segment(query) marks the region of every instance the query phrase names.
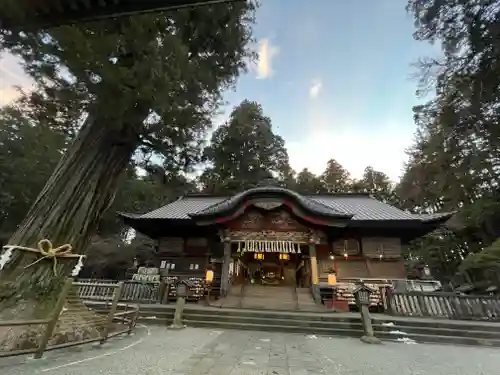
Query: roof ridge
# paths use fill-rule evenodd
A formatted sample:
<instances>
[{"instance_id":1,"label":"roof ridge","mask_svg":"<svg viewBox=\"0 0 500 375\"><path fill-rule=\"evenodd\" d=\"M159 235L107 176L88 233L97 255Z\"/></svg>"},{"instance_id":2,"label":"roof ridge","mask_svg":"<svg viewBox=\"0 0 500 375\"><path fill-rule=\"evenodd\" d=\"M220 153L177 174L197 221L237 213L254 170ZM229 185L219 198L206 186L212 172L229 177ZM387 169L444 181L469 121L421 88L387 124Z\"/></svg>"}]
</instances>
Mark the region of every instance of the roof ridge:
<instances>
[{"instance_id":1,"label":"roof ridge","mask_svg":"<svg viewBox=\"0 0 500 375\"><path fill-rule=\"evenodd\" d=\"M331 207L308 196L303 195L303 197L309 201L311 201L329 210L337 213L343 215L351 215L355 216L350 212L340 211L338 209Z\"/></svg>"},{"instance_id":2,"label":"roof ridge","mask_svg":"<svg viewBox=\"0 0 500 375\"><path fill-rule=\"evenodd\" d=\"M195 197L212 198L210 197L217 198L228 198L233 196L235 195L221 194L215 194L203 193L199 192L201 193L187 193L183 195L182 196L182 197L187 198Z\"/></svg>"},{"instance_id":3,"label":"roof ridge","mask_svg":"<svg viewBox=\"0 0 500 375\"><path fill-rule=\"evenodd\" d=\"M341 193L325 193L309 194L305 194L302 196L311 197L317 197L321 196L332 197L364 197L373 198L371 194L372 193L358 192L351 192L353 193L347 192L343 192Z\"/></svg>"},{"instance_id":4,"label":"roof ridge","mask_svg":"<svg viewBox=\"0 0 500 375\"><path fill-rule=\"evenodd\" d=\"M321 215L351 218L354 214L341 211L327 205L323 204L312 198L295 191L280 187L256 187L239 193L215 203L190 215L191 216L195 216L210 215L215 213L215 211L226 210L231 209L231 207L237 204L243 198L250 197L254 194L267 193L274 193L285 194L293 199L297 200L297 202L305 208L317 213Z\"/></svg>"},{"instance_id":5,"label":"roof ridge","mask_svg":"<svg viewBox=\"0 0 500 375\"><path fill-rule=\"evenodd\" d=\"M226 197L225 199L222 199L222 200L209 205L193 213L194 214L196 214L204 211L207 210L211 209L211 208L221 204L233 198L234 196L230 197ZM224 197L219 197L222 198Z\"/></svg>"}]
</instances>

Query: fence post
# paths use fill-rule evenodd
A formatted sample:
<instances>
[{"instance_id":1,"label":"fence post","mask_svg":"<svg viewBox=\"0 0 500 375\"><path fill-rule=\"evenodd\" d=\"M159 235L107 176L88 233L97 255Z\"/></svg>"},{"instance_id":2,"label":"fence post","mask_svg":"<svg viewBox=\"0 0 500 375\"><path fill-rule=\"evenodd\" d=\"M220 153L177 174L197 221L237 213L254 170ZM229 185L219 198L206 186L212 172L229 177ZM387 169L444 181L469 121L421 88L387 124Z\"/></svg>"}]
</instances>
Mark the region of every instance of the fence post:
<instances>
[{"instance_id":1,"label":"fence post","mask_svg":"<svg viewBox=\"0 0 500 375\"><path fill-rule=\"evenodd\" d=\"M394 310L393 308L393 304L394 296L392 288L388 287L385 287L385 301L387 305L387 309L383 312L389 315L396 315Z\"/></svg>"},{"instance_id":2,"label":"fence post","mask_svg":"<svg viewBox=\"0 0 500 375\"><path fill-rule=\"evenodd\" d=\"M131 334L133 329L135 328L136 323L139 316L139 306L137 306L137 310L135 312L130 318L130 320L128 334Z\"/></svg>"},{"instance_id":3,"label":"fence post","mask_svg":"<svg viewBox=\"0 0 500 375\"><path fill-rule=\"evenodd\" d=\"M34 359L38 359L42 357L44 352L53 333L67 297L73 283L73 278L67 278L64 284L57 301L55 306L51 314L50 320L47 325L44 333L40 341L39 346L37 350L34 355Z\"/></svg>"},{"instance_id":4,"label":"fence post","mask_svg":"<svg viewBox=\"0 0 500 375\"><path fill-rule=\"evenodd\" d=\"M110 328L113 322L114 316L116 312L118 303L122 292L124 283L123 282L119 282L116 288L114 293L111 307L107 317L107 320L103 330L102 336L100 342L100 344L102 344L107 340L109 333Z\"/></svg>"}]
</instances>

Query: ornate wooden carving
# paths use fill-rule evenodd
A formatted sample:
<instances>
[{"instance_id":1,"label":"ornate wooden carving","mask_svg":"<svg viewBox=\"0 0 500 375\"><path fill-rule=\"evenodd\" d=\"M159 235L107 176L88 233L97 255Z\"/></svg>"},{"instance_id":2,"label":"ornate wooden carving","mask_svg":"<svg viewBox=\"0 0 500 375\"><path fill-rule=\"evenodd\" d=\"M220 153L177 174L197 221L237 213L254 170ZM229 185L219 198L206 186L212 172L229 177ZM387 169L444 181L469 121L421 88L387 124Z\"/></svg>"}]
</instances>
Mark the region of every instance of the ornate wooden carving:
<instances>
[{"instance_id":1,"label":"ornate wooden carving","mask_svg":"<svg viewBox=\"0 0 500 375\"><path fill-rule=\"evenodd\" d=\"M219 230L218 233L219 237L221 242L229 242L230 240L230 231L227 229L222 229L224 230Z\"/></svg>"},{"instance_id":2,"label":"ornate wooden carving","mask_svg":"<svg viewBox=\"0 0 500 375\"><path fill-rule=\"evenodd\" d=\"M281 201L260 201L262 202L258 202L254 203L254 206L265 210L272 210L277 208L283 204L283 202Z\"/></svg>"},{"instance_id":3,"label":"ornate wooden carving","mask_svg":"<svg viewBox=\"0 0 500 375\"><path fill-rule=\"evenodd\" d=\"M321 230L314 230L313 232L315 236L316 244L327 244L328 242L328 237L325 232L324 232Z\"/></svg>"},{"instance_id":4,"label":"ornate wooden carving","mask_svg":"<svg viewBox=\"0 0 500 375\"><path fill-rule=\"evenodd\" d=\"M287 232L290 231L299 231L308 232L308 228L305 226L299 223L285 210L280 210L263 213L256 210L250 210L239 218L230 223L229 226L233 231L260 231L264 230L283 231Z\"/></svg>"},{"instance_id":5,"label":"ornate wooden carving","mask_svg":"<svg viewBox=\"0 0 500 375\"><path fill-rule=\"evenodd\" d=\"M262 241L268 240L269 241L291 241L301 243L308 243L309 237L309 233L305 232L291 231L277 231L271 230L249 231L245 231L237 230L231 232L231 240L234 241L257 240Z\"/></svg>"}]
</instances>

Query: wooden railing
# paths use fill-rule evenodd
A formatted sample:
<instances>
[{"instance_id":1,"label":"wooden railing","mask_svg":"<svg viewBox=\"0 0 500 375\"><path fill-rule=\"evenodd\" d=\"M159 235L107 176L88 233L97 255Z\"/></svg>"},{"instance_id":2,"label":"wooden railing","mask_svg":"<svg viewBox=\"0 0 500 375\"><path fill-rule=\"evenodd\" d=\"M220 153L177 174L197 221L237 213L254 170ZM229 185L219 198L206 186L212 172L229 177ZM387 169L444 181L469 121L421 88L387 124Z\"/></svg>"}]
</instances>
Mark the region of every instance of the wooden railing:
<instances>
[{"instance_id":1,"label":"wooden railing","mask_svg":"<svg viewBox=\"0 0 500 375\"><path fill-rule=\"evenodd\" d=\"M386 308L386 312L392 315L403 316L442 318L460 320L477 320L500 321L500 298L492 296L482 296L458 295L454 293L430 292L391 292L389 291L384 294L384 304Z\"/></svg>"},{"instance_id":2,"label":"wooden railing","mask_svg":"<svg viewBox=\"0 0 500 375\"><path fill-rule=\"evenodd\" d=\"M132 302L146 304L166 303L176 299L176 290L175 285L171 282L179 278L184 278L188 280L193 284L190 295L187 299L196 301L204 297L207 291L202 277L192 277L180 275L166 277L170 283L168 285L165 281L159 282L128 280L122 282L123 286L119 300L121 302ZM117 284L119 282L115 280L83 279L77 280L81 285L79 295L83 300L102 301L109 301L112 297L108 286ZM220 278L215 277L211 287L211 297L218 297L220 293Z\"/></svg>"},{"instance_id":3,"label":"wooden railing","mask_svg":"<svg viewBox=\"0 0 500 375\"><path fill-rule=\"evenodd\" d=\"M130 334L134 328L139 315L139 309L138 305L128 306L123 311L117 312L118 301L121 294L124 284L120 282L112 283L90 283L74 282L72 278L68 278L63 287L53 310L47 319L29 320L0 321L0 328L4 328L18 326L23 326L42 325L41 335L37 339L34 346L26 349L0 351L0 357L14 356L18 355L33 354L35 359L41 358L45 351L79 345L99 341L102 345L108 338L126 333ZM78 309L82 306L79 294L81 287L95 287L100 297L104 295L111 297L106 305L106 309L95 313L95 316L87 323L99 329L99 336L79 341L73 341L51 345L50 343L56 330L56 326L68 316L73 314L77 315L83 311ZM124 328L119 328L114 325L115 321L124 324ZM87 308L83 307L87 312Z\"/></svg>"},{"instance_id":4,"label":"wooden railing","mask_svg":"<svg viewBox=\"0 0 500 375\"><path fill-rule=\"evenodd\" d=\"M159 303L161 299L160 292L161 294L160 282L149 282L128 280L121 282L123 286L120 293L119 300L121 302L152 303ZM80 298L87 300L93 300L108 301L112 299L112 295L110 293L109 286L118 284L118 281L110 280L82 279L78 280L80 286L79 294Z\"/></svg>"}]
</instances>

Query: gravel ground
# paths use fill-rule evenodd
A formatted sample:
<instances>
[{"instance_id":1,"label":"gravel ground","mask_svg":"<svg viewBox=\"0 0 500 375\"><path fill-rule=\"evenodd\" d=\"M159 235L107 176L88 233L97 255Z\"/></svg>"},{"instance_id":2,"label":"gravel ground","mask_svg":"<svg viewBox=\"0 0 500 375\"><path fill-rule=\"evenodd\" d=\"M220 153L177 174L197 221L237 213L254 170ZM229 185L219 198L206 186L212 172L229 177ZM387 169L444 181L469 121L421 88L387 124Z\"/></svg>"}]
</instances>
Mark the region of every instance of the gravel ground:
<instances>
[{"instance_id":1,"label":"gravel ground","mask_svg":"<svg viewBox=\"0 0 500 375\"><path fill-rule=\"evenodd\" d=\"M490 375L498 372L500 361L500 349L420 344L388 343L373 346L362 343L358 339L321 337L311 335L240 331L224 331L190 328L179 331L170 331L163 327L151 326L147 329L141 328L134 336L112 340L104 347L99 349L94 346L70 350L50 352L41 361L22 358L10 358L0 359L0 374L5 375L29 375L33 374L70 375L106 374L121 375L281 375L316 375L320 374L335 375Z\"/></svg>"}]
</instances>

